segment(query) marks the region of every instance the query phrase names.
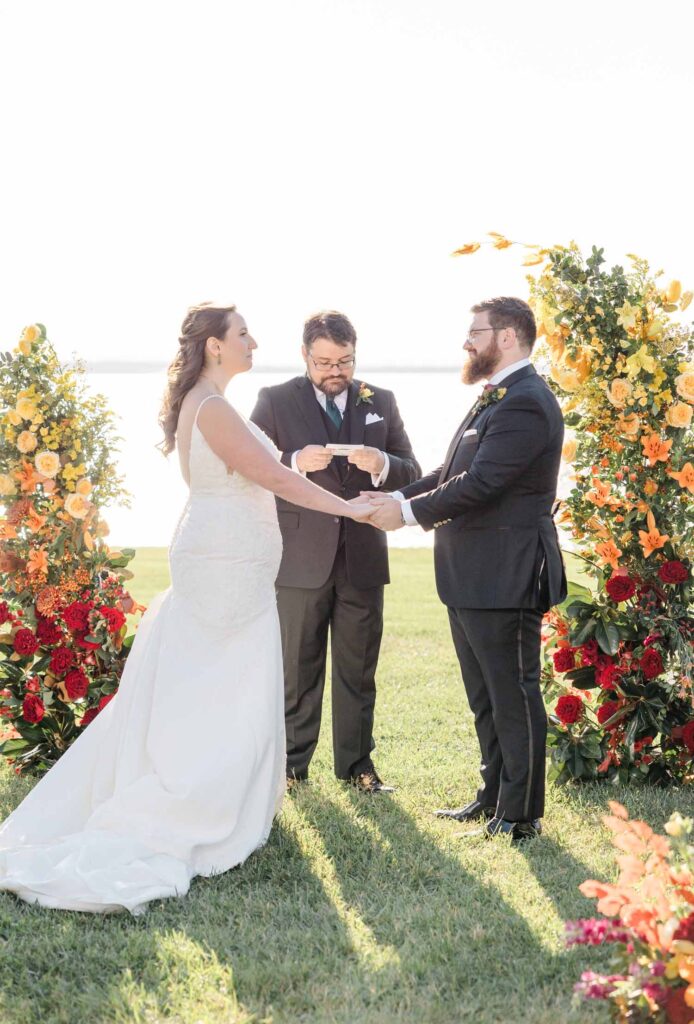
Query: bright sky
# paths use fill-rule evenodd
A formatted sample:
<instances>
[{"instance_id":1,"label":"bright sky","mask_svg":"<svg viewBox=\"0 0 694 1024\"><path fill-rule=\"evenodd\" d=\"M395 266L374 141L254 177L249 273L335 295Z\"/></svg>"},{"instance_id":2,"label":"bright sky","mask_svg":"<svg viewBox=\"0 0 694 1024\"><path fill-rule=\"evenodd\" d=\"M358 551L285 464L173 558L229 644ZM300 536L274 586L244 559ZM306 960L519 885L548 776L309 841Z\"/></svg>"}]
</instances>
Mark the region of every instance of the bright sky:
<instances>
[{"instance_id":1,"label":"bright sky","mask_svg":"<svg viewBox=\"0 0 694 1024\"><path fill-rule=\"evenodd\" d=\"M362 363L457 363L471 303L490 294L525 291L520 250L490 251L453 261L450 250L493 229L523 241L599 243L615 262L634 251L692 288L692 127L694 6L687 0L496 1L488 4L449 0L117 0L0 0L0 187L0 346L12 345L25 322L43 321L62 355L75 351L88 359L168 360L175 352L178 327L187 304L209 298L237 302L261 346L259 365L294 361L305 315L327 305L346 311L358 329Z\"/></svg>"}]
</instances>

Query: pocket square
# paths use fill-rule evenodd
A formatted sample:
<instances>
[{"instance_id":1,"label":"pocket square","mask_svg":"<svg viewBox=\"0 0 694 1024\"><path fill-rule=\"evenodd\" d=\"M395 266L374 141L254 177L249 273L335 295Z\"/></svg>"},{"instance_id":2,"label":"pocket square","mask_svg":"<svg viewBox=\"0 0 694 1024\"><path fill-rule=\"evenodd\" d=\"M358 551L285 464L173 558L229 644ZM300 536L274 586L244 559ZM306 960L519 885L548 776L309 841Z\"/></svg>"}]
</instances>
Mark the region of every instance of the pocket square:
<instances>
[{"instance_id":1,"label":"pocket square","mask_svg":"<svg viewBox=\"0 0 694 1024\"><path fill-rule=\"evenodd\" d=\"M375 413L368 413L365 420L365 426L373 423L381 422L383 421L383 417Z\"/></svg>"},{"instance_id":2,"label":"pocket square","mask_svg":"<svg viewBox=\"0 0 694 1024\"><path fill-rule=\"evenodd\" d=\"M463 435L463 437L474 436L472 435L477 435L477 431L474 427L470 429L466 430Z\"/></svg>"}]
</instances>

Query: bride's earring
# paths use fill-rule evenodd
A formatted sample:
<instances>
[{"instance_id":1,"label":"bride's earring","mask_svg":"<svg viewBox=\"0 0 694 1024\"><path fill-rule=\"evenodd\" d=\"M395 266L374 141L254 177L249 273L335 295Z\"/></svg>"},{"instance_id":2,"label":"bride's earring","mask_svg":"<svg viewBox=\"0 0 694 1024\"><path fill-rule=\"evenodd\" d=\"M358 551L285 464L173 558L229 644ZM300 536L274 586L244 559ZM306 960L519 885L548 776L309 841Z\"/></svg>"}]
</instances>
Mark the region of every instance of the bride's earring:
<instances>
[{"instance_id":1,"label":"bride's earring","mask_svg":"<svg viewBox=\"0 0 694 1024\"><path fill-rule=\"evenodd\" d=\"M217 365L220 366L222 362L221 354L219 351L217 354Z\"/></svg>"}]
</instances>

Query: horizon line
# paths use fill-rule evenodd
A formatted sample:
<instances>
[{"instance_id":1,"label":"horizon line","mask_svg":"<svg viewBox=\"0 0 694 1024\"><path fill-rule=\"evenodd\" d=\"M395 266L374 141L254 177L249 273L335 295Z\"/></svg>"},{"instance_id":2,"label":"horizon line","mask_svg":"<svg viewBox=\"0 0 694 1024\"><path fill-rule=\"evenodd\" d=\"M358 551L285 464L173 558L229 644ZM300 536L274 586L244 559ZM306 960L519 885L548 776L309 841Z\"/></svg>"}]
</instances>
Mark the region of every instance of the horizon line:
<instances>
[{"instance_id":1,"label":"horizon line","mask_svg":"<svg viewBox=\"0 0 694 1024\"><path fill-rule=\"evenodd\" d=\"M86 372L91 373L115 374L120 373L155 373L165 370L168 364L164 361L159 362L149 361L85 360ZM402 365L386 364L374 364L363 367L365 373L376 373L387 372L391 373L418 372L422 373L443 372L460 372L460 366L449 365L413 364ZM297 375L301 375L301 368L295 365L281 364L264 364L253 367L256 372L275 373L293 373Z\"/></svg>"}]
</instances>

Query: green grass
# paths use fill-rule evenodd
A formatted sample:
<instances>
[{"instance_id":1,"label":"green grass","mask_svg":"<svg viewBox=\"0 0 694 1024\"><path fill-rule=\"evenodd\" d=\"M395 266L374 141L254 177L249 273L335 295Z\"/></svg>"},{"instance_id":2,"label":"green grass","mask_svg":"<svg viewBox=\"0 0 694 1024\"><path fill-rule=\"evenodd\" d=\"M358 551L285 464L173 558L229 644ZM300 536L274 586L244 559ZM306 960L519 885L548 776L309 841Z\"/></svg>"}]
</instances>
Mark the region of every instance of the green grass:
<instances>
[{"instance_id":1,"label":"green grass","mask_svg":"<svg viewBox=\"0 0 694 1024\"><path fill-rule=\"evenodd\" d=\"M581 970L606 964L602 950L565 951L561 937L565 918L593 915L594 907L576 888L586 877L614 877L613 851L600 819L609 796L622 800L633 814L660 827L674 808L694 812L691 792L589 788L550 790L544 838L516 849L504 841L461 840L462 827L432 818L433 808L467 801L476 789L478 752L442 607L435 596L430 551L393 551L393 585L387 590L386 625L379 676L375 760L384 777L399 787L394 797L368 798L332 779L328 707L310 785L289 797L267 845L240 868L209 880L196 880L187 899L157 902L143 918L62 913L29 907L8 895L0 895L0 1021L4 1024L63 1024L113 1022L204 1024L394 1024L492 1024L508 1022L587 1024L607 1019L601 1005L572 1007L571 989ZM146 548L135 559L134 595L144 603L167 582L165 552ZM30 787L4 769L0 778L0 813L5 814ZM191 722L190 758L205 740L204 704Z\"/></svg>"}]
</instances>

